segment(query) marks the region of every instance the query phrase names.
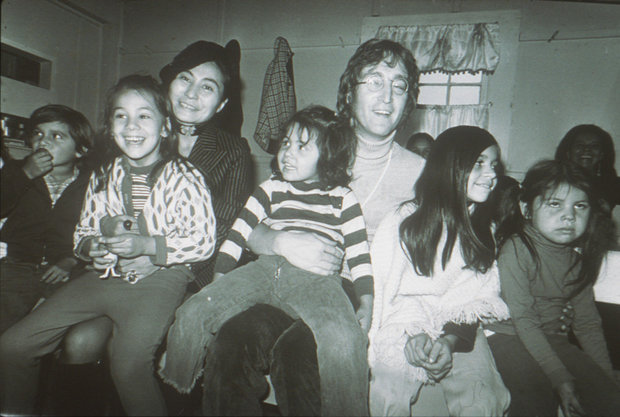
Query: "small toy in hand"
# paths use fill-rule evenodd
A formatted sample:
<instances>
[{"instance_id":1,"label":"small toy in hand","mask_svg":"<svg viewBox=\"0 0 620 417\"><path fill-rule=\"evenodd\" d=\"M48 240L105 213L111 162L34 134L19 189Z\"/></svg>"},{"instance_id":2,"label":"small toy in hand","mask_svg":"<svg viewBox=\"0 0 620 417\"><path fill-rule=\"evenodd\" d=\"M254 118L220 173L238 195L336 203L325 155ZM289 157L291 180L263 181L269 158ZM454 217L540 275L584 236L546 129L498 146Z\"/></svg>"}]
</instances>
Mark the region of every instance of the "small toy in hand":
<instances>
[{"instance_id":1,"label":"small toy in hand","mask_svg":"<svg viewBox=\"0 0 620 417\"><path fill-rule=\"evenodd\" d=\"M104 272L99 278L104 279L111 278L117 278L122 276L122 274L116 271L116 267L118 259L118 255L110 252L102 258L109 260L112 265L108 266ZM132 226L132 220L126 220L121 224L126 231L130 231Z\"/></svg>"}]
</instances>

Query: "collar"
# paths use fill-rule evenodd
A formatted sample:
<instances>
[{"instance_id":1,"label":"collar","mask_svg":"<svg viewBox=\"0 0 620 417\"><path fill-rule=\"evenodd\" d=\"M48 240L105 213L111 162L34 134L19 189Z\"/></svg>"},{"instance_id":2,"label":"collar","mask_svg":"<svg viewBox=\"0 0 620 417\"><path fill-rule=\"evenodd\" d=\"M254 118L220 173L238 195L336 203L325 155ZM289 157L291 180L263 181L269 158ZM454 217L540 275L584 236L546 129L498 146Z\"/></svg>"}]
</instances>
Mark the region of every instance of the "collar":
<instances>
[{"instance_id":1,"label":"collar","mask_svg":"<svg viewBox=\"0 0 620 417\"><path fill-rule=\"evenodd\" d=\"M384 158L389 153L392 148L396 131L394 131L385 139L378 141L370 141L359 136L357 136L357 145L356 158L359 158L369 160L374 160Z\"/></svg>"}]
</instances>

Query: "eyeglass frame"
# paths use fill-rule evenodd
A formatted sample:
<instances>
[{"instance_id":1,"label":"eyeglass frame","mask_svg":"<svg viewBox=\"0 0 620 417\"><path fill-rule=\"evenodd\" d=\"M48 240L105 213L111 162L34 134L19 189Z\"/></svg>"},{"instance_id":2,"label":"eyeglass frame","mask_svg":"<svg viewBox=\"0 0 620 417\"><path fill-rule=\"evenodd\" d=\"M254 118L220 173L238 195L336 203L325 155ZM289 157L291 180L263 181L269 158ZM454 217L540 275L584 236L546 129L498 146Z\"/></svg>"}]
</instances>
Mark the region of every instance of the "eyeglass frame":
<instances>
[{"instance_id":1,"label":"eyeglass frame","mask_svg":"<svg viewBox=\"0 0 620 417\"><path fill-rule=\"evenodd\" d=\"M382 90L385 86L385 81L386 81L384 77L378 74L369 74L363 78L363 81L357 81L354 85L364 84L368 86L369 91L373 92L377 92ZM404 96L408 93L409 89L409 84L407 80L402 78L397 78L392 80L391 81L391 86L393 93L398 96ZM375 91L371 86L372 84L368 82L370 78L373 78L381 80L381 84ZM394 88L394 82L401 81L405 83L405 88L402 93L398 93L399 90Z\"/></svg>"}]
</instances>

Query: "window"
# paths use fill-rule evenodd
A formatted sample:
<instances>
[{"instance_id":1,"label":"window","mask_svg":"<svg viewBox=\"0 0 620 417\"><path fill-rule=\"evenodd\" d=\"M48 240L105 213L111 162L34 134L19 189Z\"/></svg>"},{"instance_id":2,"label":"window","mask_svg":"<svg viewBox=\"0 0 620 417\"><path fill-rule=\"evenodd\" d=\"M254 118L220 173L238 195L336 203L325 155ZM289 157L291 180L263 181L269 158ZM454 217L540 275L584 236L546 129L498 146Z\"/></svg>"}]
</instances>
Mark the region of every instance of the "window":
<instances>
[{"instance_id":1,"label":"window","mask_svg":"<svg viewBox=\"0 0 620 417\"><path fill-rule=\"evenodd\" d=\"M467 72L452 74L440 71L431 71L420 73L419 84L420 90L417 103L419 105L477 105L483 103L486 83L488 78L482 71L471 73Z\"/></svg>"}]
</instances>

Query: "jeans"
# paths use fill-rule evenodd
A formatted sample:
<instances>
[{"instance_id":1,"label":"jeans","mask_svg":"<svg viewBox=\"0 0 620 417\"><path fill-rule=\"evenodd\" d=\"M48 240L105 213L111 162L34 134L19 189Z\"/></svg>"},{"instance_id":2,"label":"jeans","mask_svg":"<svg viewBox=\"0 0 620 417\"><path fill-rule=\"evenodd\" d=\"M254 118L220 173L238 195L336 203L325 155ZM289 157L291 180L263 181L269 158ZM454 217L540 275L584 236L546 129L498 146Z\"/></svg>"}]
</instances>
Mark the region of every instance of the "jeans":
<instances>
[{"instance_id":1,"label":"jeans","mask_svg":"<svg viewBox=\"0 0 620 417\"><path fill-rule=\"evenodd\" d=\"M228 320L222 327L213 340L204 367L202 414L208 416L262 416L261 402L267 394L269 388L264 375L268 373L272 365L270 351L282 333L295 321L282 311L269 305L259 304ZM313 346L314 339L310 330L308 329ZM273 370L271 374L272 383L275 387ZM282 415L286 415L281 407ZM279 398L277 403L281 406Z\"/></svg>"},{"instance_id":2,"label":"jeans","mask_svg":"<svg viewBox=\"0 0 620 417\"><path fill-rule=\"evenodd\" d=\"M317 346L321 391L322 410L324 415L367 415L368 369L366 356L367 338L357 322L353 309L341 285L341 279L337 276L321 276L296 268L280 256L260 256L258 260L236 269L200 291L188 300L177 310L175 322L169 331L165 363L160 373L166 381L182 390L189 390L202 370L203 361L214 335L228 319L259 303L269 304L282 309L294 317L302 319L312 330Z\"/></svg>"},{"instance_id":3,"label":"jeans","mask_svg":"<svg viewBox=\"0 0 620 417\"><path fill-rule=\"evenodd\" d=\"M510 404L510 396L497 370L486 339L482 329L478 329L473 351L465 353L454 353L452 370L439 382L445 399L445 405L437 401L433 406L443 408L421 410L417 405L429 389L421 382L412 380L401 370L379 364L371 369L372 376L370 386L370 402L371 416L440 415L461 416L501 416L505 414Z\"/></svg>"},{"instance_id":4,"label":"jeans","mask_svg":"<svg viewBox=\"0 0 620 417\"><path fill-rule=\"evenodd\" d=\"M543 372L541 367L528 352L518 336L496 333L488 338L489 343L499 371L507 387L511 393L512 400L510 408L510 415L519 416L535 416L556 415L559 403L550 381ZM567 335L551 335L547 334L547 339L555 352L569 371L575 378L574 384L581 404L587 416L617 416L620 412L620 390L615 382L584 352L577 347L569 343Z\"/></svg>"},{"instance_id":5,"label":"jeans","mask_svg":"<svg viewBox=\"0 0 620 417\"><path fill-rule=\"evenodd\" d=\"M172 321L175 309L182 301L191 276L186 267L172 267L157 272L133 285L119 279L100 280L98 272L89 272L63 286L31 313L6 331L0 339L0 396L3 414L28 414L32 412L36 394L41 358L57 348L69 328L74 324L105 315L111 318L114 323L114 334L109 349L111 375L127 415L166 415L166 407L154 371L154 356Z\"/></svg>"}]
</instances>

